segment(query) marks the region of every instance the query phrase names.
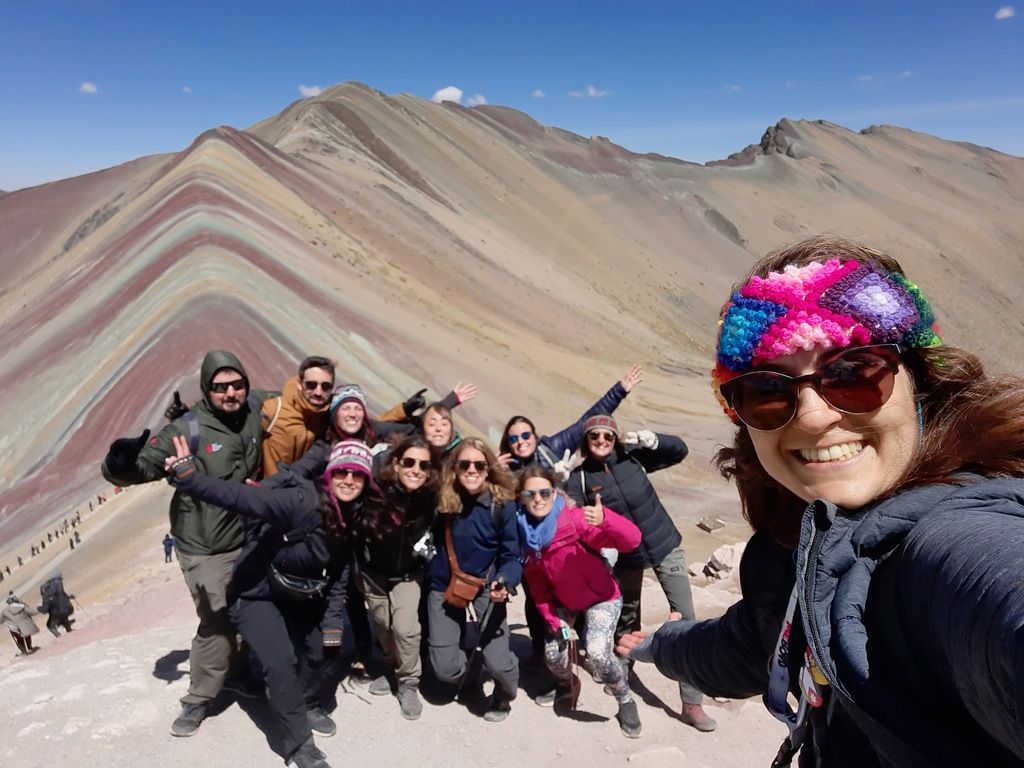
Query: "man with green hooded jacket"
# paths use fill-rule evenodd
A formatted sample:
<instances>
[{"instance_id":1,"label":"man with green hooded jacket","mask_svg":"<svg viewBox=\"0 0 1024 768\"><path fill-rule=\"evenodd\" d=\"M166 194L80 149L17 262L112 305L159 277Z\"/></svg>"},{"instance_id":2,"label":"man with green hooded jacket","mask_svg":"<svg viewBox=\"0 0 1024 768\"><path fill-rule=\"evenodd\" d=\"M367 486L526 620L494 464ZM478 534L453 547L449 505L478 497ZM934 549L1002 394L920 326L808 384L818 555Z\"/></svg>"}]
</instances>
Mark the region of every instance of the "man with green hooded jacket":
<instances>
[{"instance_id":1,"label":"man with green hooded jacket","mask_svg":"<svg viewBox=\"0 0 1024 768\"><path fill-rule=\"evenodd\" d=\"M172 441L176 435L199 442L194 448L197 471L213 477L241 482L259 477L262 439L260 404L270 394L262 391L250 392L248 378L238 358L230 352L217 351L206 354L200 370L202 399L190 412L173 420L150 440L148 428L139 438L122 438L113 442L101 468L103 476L118 487L165 479L165 458L176 456ZM228 617L227 588L244 539L242 521L231 511L203 502L177 489L170 504L171 534L176 538L179 564L196 606L199 625L190 650L190 687L187 695L181 699L182 711L171 727L171 734L184 737L194 734L207 713L207 708L224 684L235 649L235 631Z\"/></svg>"}]
</instances>

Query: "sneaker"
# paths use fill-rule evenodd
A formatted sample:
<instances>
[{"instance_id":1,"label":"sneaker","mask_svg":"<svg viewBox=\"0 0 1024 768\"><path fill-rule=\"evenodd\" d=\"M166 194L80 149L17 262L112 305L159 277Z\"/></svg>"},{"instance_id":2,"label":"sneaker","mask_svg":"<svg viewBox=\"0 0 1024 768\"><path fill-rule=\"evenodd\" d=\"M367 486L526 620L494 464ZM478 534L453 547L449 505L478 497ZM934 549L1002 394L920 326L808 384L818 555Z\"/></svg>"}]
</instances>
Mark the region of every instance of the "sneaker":
<instances>
[{"instance_id":1,"label":"sneaker","mask_svg":"<svg viewBox=\"0 0 1024 768\"><path fill-rule=\"evenodd\" d=\"M702 704L682 704L681 718L683 722L702 732L709 732L714 731L717 727L717 722L703 711Z\"/></svg>"},{"instance_id":2,"label":"sneaker","mask_svg":"<svg viewBox=\"0 0 1024 768\"><path fill-rule=\"evenodd\" d=\"M405 684L399 686L397 697L400 708L401 716L407 720L417 720L421 716L423 707L418 692L418 687L414 684Z\"/></svg>"},{"instance_id":3,"label":"sneaker","mask_svg":"<svg viewBox=\"0 0 1024 768\"><path fill-rule=\"evenodd\" d=\"M330 716L320 706L312 709L308 709L306 713L307 717L307 721L312 731L324 737L330 737L336 734L337 730L336 724Z\"/></svg>"},{"instance_id":4,"label":"sneaker","mask_svg":"<svg viewBox=\"0 0 1024 768\"><path fill-rule=\"evenodd\" d=\"M393 693L391 683L386 675L382 675L372 680L368 688L370 694L377 696L391 695Z\"/></svg>"},{"instance_id":5,"label":"sneaker","mask_svg":"<svg viewBox=\"0 0 1024 768\"><path fill-rule=\"evenodd\" d=\"M312 737L310 737L290 756L286 762L286 766L293 766L296 768L330 768L330 766L326 761L326 755L316 747Z\"/></svg>"},{"instance_id":6,"label":"sneaker","mask_svg":"<svg viewBox=\"0 0 1024 768\"><path fill-rule=\"evenodd\" d=\"M247 676L230 679L223 684L223 689L236 695L237 698L242 698L250 700L261 700L266 698L266 689L263 683L258 682Z\"/></svg>"},{"instance_id":7,"label":"sneaker","mask_svg":"<svg viewBox=\"0 0 1024 768\"><path fill-rule=\"evenodd\" d=\"M498 693L494 693L488 700L486 709L483 715L485 721L494 723L504 721L509 715L511 710L510 703L506 697Z\"/></svg>"},{"instance_id":8,"label":"sneaker","mask_svg":"<svg viewBox=\"0 0 1024 768\"><path fill-rule=\"evenodd\" d=\"M485 697L482 682L479 679L465 682L462 687L458 692L457 697L458 703L464 706L472 707L482 702Z\"/></svg>"},{"instance_id":9,"label":"sneaker","mask_svg":"<svg viewBox=\"0 0 1024 768\"><path fill-rule=\"evenodd\" d=\"M631 700L624 703L620 703L617 718L619 722L621 731L627 738L639 738L642 733L642 726L635 701Z\"/></svg>"},{"instance_id":10,"label":"sneaker","mask_svg":"<svg viewBox=\"0 0 1024 768\"><path fill-rule=\"evenodd\" d=\"M549 707L553 706L559 692L559 687L557 686L549 690L536 696L534 700L537 705L544 707Z\"/></svg>"},{"instance_id":11,"label":"sneaker","mask_svg":"<svg viewBox=\"0 0 1024 768\"><path fill-rule=\"evenodd\" d=\"M170 731L173 736L182 737L188 737L194 735L197 731L201 723L207 715L207 706L203 703L184 703L180 714L173 722Z\"/></svg>"}]
</instances>

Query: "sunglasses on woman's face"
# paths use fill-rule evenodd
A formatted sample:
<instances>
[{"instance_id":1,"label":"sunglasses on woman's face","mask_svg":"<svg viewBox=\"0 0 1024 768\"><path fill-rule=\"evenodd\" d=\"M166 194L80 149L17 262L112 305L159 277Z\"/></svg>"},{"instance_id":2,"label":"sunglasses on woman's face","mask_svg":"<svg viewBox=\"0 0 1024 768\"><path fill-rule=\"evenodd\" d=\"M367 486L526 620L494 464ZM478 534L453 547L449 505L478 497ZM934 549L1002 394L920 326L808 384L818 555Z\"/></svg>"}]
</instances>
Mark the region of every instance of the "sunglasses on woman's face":
<instances>
[{"instance_id":1,"label":"sunglasses on woman's face","mask_svg":"<svg viewBox=\"0 0 1024 768\"><path fill-rule=\"evenodd\" d=\"M362 476L362 473L349 469L339 469L332 472L332 477L340 477L345 480L353 479L358 476Z\"/></svg>"},{"instance_id":2,"label":"sunglasses on woman's face","mask_svg":"<svg viewBox=\"0 0 1024 768\"><path fill-rule=\"evenodd\" d=\"M428 460L418 460L411 457L404 457L399 460L400 466L407 469L411 469L418 464L421 471L428 472L431 467L431 462Z\"/></svg>"},{"instance_id":3,"label":"sunglasses on woman's face","mask_svg":"<svg viewBox=\"0 0 1024 768\"><path fill-rule=\"evenodd\" d=\"M535 496L539 495L541 499L546 500L550 499L555 491L551 488L542 488L544 489L532 490L525 490L520 493L520 498L527 503L533 500Z\"/></svg>"},{"instance_id":4,"label":"sunglasses on woman's face","mask_svg":"<svg viewBox=\"0 0 1024 768\"><path fill-rule=\"evenodd\" d=\"M615 440L615 434L609 431L591 431L587 436L590 441L595 442L601 441L612 442Z\"/></svg>"},{"instance_id":5,"label":"sunglasses on woman's face","mask_svg":"<svg viewBox=\"0 0 1024 768\"><path fill-rule=\"evenodd\" d=\"M517 435L515 434L509 434L507 437L507 441L509 445L514 445L521 440L525 441L530 439L532 436L532 431L525 431Z\"/></svg>"},{"instance_id":6,"label":"sunglasses on woman's face","mask_svg":"<svg viewBox=\"0 0 1024 768\"><path fill-rule=\"evenodd\" d=\"M488 466L486 461L479 460L477 461L473 461L462 459L463 460L458 460L456 465L459 472L467 472L471 466L479 473L484 473L487 469Z\"/></svg>"},{"instance_id":7,"label":"sunglasses on woman's face","mask_svg":"<svg viewBox=\"0 0 1024 768\"><path fill-rule=\"evenodd\" d=\"M898 344L884 344L847 349L829 358L813 373L795 377L775 371L752 371L727 382L721 386L723 397L744 424L757 431L774 431L785 427L794 417L797 410L799 389L809 383L825 402L838 411L849 414L864 414L876 410L886 403L893 391L895 375L899 368L901 348Z\"/></svg>"},{"instance_id":8,"label":"sunglasses on woman's face","mask_svg":"<svg viewBox=\"0 0 1024 768\"><path fill-rule=\"evenodd\" d=\"M247 382L243 377L235 380L224 382L219 382L211 383L210 388L211 392L222 394L227 392L229 388L233 388L236 391L241 391L247 389Z\"/></svg>"}]
</instances>

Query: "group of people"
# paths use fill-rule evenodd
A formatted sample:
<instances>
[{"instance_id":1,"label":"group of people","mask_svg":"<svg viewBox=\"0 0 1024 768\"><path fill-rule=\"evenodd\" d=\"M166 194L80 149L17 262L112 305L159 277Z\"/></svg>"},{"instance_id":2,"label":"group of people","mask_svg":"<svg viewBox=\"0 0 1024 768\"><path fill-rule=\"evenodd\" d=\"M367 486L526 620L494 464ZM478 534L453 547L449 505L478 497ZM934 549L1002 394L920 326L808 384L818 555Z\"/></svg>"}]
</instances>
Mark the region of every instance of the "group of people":
<instances>
[{"instance_id":1,"label":"group of people","mask_svg":"<svg viewBox=\"0 0 1024 768\"><path fill-rule=\"evenodd\" d=\"M187 411L180 404L159 434L115 440L103 464L103 475L118 486L168 477L176 489L171 505L171 534L201 622L190 655L191 684L171 733L195 734L225 680L257 679L282 730L286 763L304 768L328 765L312 736L336 733L329 706L344 629L366 650L371 622L387 666L369 692L395 695L403 718L418 719L423 658L449 693L491 722L506 720L519 686L519 661L510 648L506 606L510 593L522 586L533 648L555 679L536 703L572 708L580 690L576 660L615 698L622 734L637 738L643 729L629 686L630 663L650 662L679 683L683 720L703 732L716 728L702 706L702 693L732 697L760 696L790 731L772 765L788 765L799 751L801 765L963 765L980 755L992 766L1024 761L1024 601L1024 505L1024 389L1019 378L991 379L973 355L941 343L929 304L892 257L852 242L818 237L763 258L729 298L721 318L713 387L736 428L734 443L717 456L723 474L735 481L753 533L740 566L742 599L718 619L696 622L680 536L648 476L685 459L687 447L677 436L621 430L612 413L643 376L635 366L573 424L544 437L525 415L508 419L498 449L456 431L451 411L477 393L459 384L444 401L427 405L422 390L375 420L359 385L336 385L333 362L308 357L278 394L252 389L240 360L226 351L206 354L200 374L203 399ZM652 568L677 619L646 635L641 626L640 589L646 568ZM248 644L248 673L237 671L236 631Z\"/></svg>"},{"instance_id":2,"label":"group of people","mask_svg":"<svg viewBox=\"0 0 1024 768\"><path fill-rule=\"evenodd\" d=\"M35 614L47 614L47 628L55 637L59 637L61 628L69 634L72 630L74 607L73 603L74 595L67 593L63 584L63 577L60 571L55 571L40 586L41 603L34 611L19 598L14 592L10 591L0 612L0 620L9 631L20 655L28 655L38 650L33 644L33 636L40 630L31 616Z\"/></svg>"}]
</instances>

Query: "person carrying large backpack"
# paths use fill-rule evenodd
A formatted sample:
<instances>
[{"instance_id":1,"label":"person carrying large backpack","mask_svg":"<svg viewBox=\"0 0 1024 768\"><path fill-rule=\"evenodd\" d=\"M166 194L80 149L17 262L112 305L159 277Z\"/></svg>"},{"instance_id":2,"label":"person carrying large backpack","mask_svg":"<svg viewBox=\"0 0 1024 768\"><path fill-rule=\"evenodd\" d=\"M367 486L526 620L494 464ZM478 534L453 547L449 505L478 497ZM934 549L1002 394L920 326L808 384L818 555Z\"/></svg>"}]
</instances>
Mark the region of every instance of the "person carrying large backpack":
<instances>
[{"instance_id":1,"label":"person carrying large backpack","mask_svg":"<svg viewBox=\"0 0 1024 768\"><path fill-rule=\"evenodd\" d=\"M59 637L59 628L63 628L67 633L72 631L70 616L75 612L72 602L74 595L70 595L65 591L61 574L58 569L40 586L41 604L37 609L40 614L48 613L47 628L55 637Z\"/></svg>"}]
</instances>

